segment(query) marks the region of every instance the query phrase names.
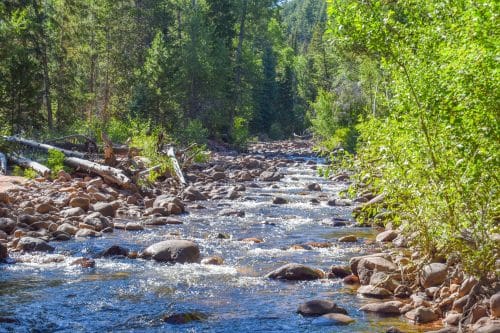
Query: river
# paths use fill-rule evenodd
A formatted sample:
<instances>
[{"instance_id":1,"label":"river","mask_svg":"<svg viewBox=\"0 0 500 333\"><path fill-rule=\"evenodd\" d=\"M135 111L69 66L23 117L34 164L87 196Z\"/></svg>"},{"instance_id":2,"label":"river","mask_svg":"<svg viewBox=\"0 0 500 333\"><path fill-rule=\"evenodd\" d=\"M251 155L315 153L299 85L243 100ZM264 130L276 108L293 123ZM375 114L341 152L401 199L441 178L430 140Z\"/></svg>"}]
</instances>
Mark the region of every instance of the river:
<instances>
[{"instance_id":1,"label":"river","mask_svg":"<svg viewBox=\"0 0 500 333\"><path fill-rule=\"evenodd\" d=\"M188 209L189 213L179 216L184 224L149 227L142 231L125 231L117 230L102 237L49 243L57 249L53 254L14 254L13 258L23 262L0 265L0 332L13 332L384 332L389 326L395 326L406 332L420 332L424 329L407 324L402 318L382 318L362 313L357 309L371 300L359 296L339 279L323 279L314 281L288 282L267 279L263 275L287 263L299 263L329 271L330 265L347 263L350 257L368 253L374 250L367 240L373 239L374 231L369 228L358 228L353 226L350 206L328 206L325 199L338 198L340 192L348 186L344 183L336 183L318 176L317 168L325 162L307 150L289 151L284 155L260 145L248 154L267 159L279 159L281 163L279 169L285 176L280 182L245 182L246 189L237 200L223 199L199 202L207 209ZM223 265L182 264L168 265L140 259L95 258L96 268L83 268L70 264L78 257L96 257L99 252L115 243L138 252L155 242L176 237L190 239L199 244L202 256L217 255L225 259ZM325 326L315 318L302 317L295 312L299 304L312 299L330 299L345 308L356 321L348 326ZM165 323L162 319L166 314L192 312L201 313L202 320L179 325ZM333 243L331 247L306 250L289 249L293 245L312 241ZM229 208L245 211L245 217L220 216L220 210ZM354 243L338 243L337 238L353 233L359 240ZM317 183L321 186L321 192L304 190L306 184ZM289 203L282 205L271 204L274 196L286 198ZM333 227L333 218L349 221L345 227ZM248 237L263 239L263 243L250 243L238 241ZM312 203L310 199L319 199L319 204Z\"/></svg>"}]
</instances>

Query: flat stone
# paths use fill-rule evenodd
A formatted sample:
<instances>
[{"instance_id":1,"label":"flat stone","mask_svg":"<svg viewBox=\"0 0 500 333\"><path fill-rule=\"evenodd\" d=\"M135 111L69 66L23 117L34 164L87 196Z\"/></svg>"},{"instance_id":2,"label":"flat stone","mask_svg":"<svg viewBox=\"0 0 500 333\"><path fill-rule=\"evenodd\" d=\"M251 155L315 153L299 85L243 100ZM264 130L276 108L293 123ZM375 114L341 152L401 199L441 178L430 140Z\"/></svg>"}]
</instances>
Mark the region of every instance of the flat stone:
<instances>
[{"instance_id":1,"label":"flat stone","mask_svg":"<svg viewBox=\"0 0 500 333\"><path fill-rule=\"evenodd\" d=\"M323 271L303 265L299 264L290 263L283 266L267 274L265 277L272 279L287 280L297 281L300 280L314 280L324 278L325 275Z\"/></svg>"},{"instance_id":2,"label":"flat stone","mask_svg":"<svg viewBox=\"0 0 500 333\"><path fill-rule=\"evenodd\" d=\"M357 241L357 237L354 235L348 235L344 236L338 239L339 242L355 242Z\"/></svg>"},{"instance_id":3,"label":"flat stone","mask_svg":"<svg viewBox=\"0 0 500 333\"><path fill-rule=\"evenodd\" d=\"M90 237L99 237L103 235L99 232L94 230L88 229L81 229L74 235L77 237L83 238Z\"/></svg>"},{"instance_id":4,"label":"flat stone","mask_svg":"<svg viewBox=\"0 0 500 333\"><path fill-rule=\"evenodd\" d=\"M340 307L335 303L331 301L327 300L313 300L305 302L299 305L297 312L298 313L304 316L319 316L330 313L338 313L342 314L347 315L347 311L344 308Z\"/></svg>"},{"instance_id":5,"label":"flat stone","mask_svg":"<svg viewBox=\"0 0 500 333\"><path fill-rule=\"evenodd\" d=\"M127 222L125 226L125 230L130 231L140 231L144 230L144 228L140 223L134 222Z\"/></svg>"},{"instance_id":6,"label":"flat stone","mask_svg":"<svg viewBox=\"0 0 500 333\"><path fill-rule=\"evenodd\" d=\"M323 315L316 319L312 322L313 324L322 326L339 325L348 325L356 321L351 317L347 315L339 313L328 313L324 315Z\"/></svg>"},{"instance_id":7,"label":"flat stone","mask_svg":"<svg viewBox=\"0 0 500 333\"><path fill-rule=\"evenodd\" d=\"M379 242L390 242L394 240L398 235L398 233L393 230L388 230L378 234L376 237L376 241Z\"/></svg>"},{"instance_id":8,"label":"flat stone","mask_svg":"<svg viewBox=\"0 0 500 333\"><path fill-rule=\"evenodd\" d=\"M68 218L66 217L80 216L85 214L85 210L84 210L80 207L74 207L72 208L68 208L61 211L60 210L60 215L63 217Z\"/></svg>"},{"instance_id":9,"label":"flat stone","mask_svg":"<svg viewBox=\"0 0 500 333\"><path fill-rule=\"evenodd\" d=\"M90 201L88 198L84 197L76 197L72 199L71 199L69 203L70 206L73 207L79 207L85 210L89 209Z\"/></svg>"},{"instance_id":10,"label":"flat stone","mask_svg":"<svg viewBox=\"0 0 500 333\"><path fill-rule=\"evenodd\" d=\"M380 298L378 299L391 297L393 294L388 290L384 288L371 286L372 285L364 285L366 286L362 286L356 291L360 294L366 297L378 298Z\"/></svg>"},{"instance_id":11,"label":"flat stone","mask_svg":"<svg viewBox=\"0 0 500 333\"><path fill-rule=\"evenodd\" d=\"M400 310L403 306L404 304L402 302L398 301L388 301L390 302L374 303L368 304L363 306L359 309L360 311L371 312L377 313L385 315L395 315L399 316L400 314Z\"/></svg>"}]
</instances>

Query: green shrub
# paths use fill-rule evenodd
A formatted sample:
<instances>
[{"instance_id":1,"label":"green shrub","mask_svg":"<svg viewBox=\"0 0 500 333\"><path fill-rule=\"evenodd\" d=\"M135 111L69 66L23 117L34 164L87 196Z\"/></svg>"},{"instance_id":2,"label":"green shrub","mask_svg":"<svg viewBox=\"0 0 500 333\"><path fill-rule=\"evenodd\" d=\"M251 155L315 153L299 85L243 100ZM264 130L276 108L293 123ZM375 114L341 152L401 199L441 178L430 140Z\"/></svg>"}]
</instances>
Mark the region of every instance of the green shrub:
<instances>
[{"instance_id":1,"label":"green shrub","mask_svg":"<svg viewBox=\"0 0 500 333\"><path fill-rule=\"evenodd\" d=\"M276 140L280 140L284 138L285 136L284 132L281 125L278 123L273 123L270 128L269 135L271 139Z\"/></svg>"},{"instance_id":2,"label":"green shrub","mask_svg":"<svg viewBox=\"0 0 500 333\"><path fill-rule=\"evenodd\" d=\"M206 144L208 136L208 130L203 126L202 122L198 119L189 120L187 125L179 134L180 141L184 144L188 145L195 143L201 145Z\"/></svg>"},{"instance_id":3,"label":"green shrub","mask_svg":"<svg viewBox=\"0 0 500 333\"><path fill-rule=\"evenodd\" d=\"M233 142L236 147L240 149L241 149L245 148L247 144L250 137L248 125L248 121L244 118L240 117L235 117L233 122L232 135Z\"/></svg>"},{"instance_id":4,"label":"green shrub","mask_svg":"<svg viewBox=\"0 0 500 333\"><path fill-rule=\"evenodd\" d=\"M59 171L67 169L64 167L64 163L65 155L61 152L59 151L54 149L50 149L48 152L47 165L51 170L52 174L56 175Z\"/></svg>"}]
</instances>

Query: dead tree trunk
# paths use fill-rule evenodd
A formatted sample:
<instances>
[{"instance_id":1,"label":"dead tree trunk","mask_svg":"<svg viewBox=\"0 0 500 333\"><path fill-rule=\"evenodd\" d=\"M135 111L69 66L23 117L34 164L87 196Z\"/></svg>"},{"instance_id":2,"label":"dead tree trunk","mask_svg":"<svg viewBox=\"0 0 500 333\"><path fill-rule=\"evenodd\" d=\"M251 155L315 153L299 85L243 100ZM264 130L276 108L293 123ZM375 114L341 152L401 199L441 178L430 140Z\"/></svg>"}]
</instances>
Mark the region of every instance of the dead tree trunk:
<instances>
[{"instance_id":1,"label":"dead tree trunk","mask_svg":"<svg viewBox=\"0 0 500 333\"><path fill-rule=\"evenodd\" d=\"M182 171L177 160L175 156L174 148L172 147L171 146L167 152L167 154L170 158L171 159L174 171L182 186L184 186L187 184L182 172Z\"/></svg>"},{"instance_id":2,"label":"dead tree trunk","mask_svg":"<svg viewBox=\"0 0 500 333\"><path fill-rule=\"evenodd\" d=\"M47 167L35 161L25 158L21 156L9 155L9 161L10 159L13 163L18 165L24 168L30 168L34 170L38 174L44 177L46 177L50 176L51 172L51 170Z\"/></svg>"},{"instance_id":3,"label":"dead tree trunk","mask_svg":"<svg viewBox=\"0 0 500 333\"><path fill-rule=\"evenodd\" d=\"M125 188L130 187L132 183L130 179L119 169L89 161L84 159L73 157L68 157L64 159L64 163L71 167L78 169L82 169L99 175L105 179L109 181Z\"/></svg>"},{"instance_id":4,"label":"dead tree trunk","mask_svg":"<svg viewBox=\"0 0 500 333\"><path fill-rule=\"evenodd\" d=\"M7 171L7 162L6 155L2 153L0 153L0 175L5 175Z\"/></svg>"},{"instance_id":5,"label":"dead tree trunk","mask_svg":"<svg viewBox=\"0 0 500 333\"><path fill-rule=\"evenodd\" d=\"M37 142L32 140L24 139L19 137L11 136L4 137L4 139L8 142L16 143L28 146L37 149L47 151L47 152L52 149L62 152L64 155L73 157L84 158L86 154L79 152L73 151L60 148L50 145L42 143Z\"/></svg>"}]
</instances>

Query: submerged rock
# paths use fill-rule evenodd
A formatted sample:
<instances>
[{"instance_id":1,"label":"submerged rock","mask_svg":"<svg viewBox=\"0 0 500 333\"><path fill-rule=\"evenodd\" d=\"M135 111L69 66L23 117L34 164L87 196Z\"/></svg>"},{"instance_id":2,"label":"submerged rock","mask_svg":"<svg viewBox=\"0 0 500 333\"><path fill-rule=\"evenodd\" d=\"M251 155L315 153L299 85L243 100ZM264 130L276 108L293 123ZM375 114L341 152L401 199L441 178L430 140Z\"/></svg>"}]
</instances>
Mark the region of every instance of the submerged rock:
<instances>
[{"instance_id":1,"label":"submerged rock","mask_svg":"<svg viewBox=\"0 0 500 333\"><path fill-rule=\"evenodd\" d=\"M181 324L186 324L195 321L202 321L207 319L209 317L205 314L200 312L187 312L183 313L178 313L166 315L161 319L166 323L178 325Z\"/></svg>"},{"instance_id":2,"label":"submerged rock","mask_svg":"<svg viewBox=\"0 0 500 333\"><path fill-rule=\"evenodd\" d=\"M188 263L198 262L200 258L200 253L198 245L192 241L184 240L168 240L156 243L150 246L143 251L142 256L143 258L152 259L156 261L163 262Z\"/></svg>"},{"instance_id":3,"label":"submerged rock","mask_svg":"<svg viewBox=\"0 0 500 333\"><path fill-rule=\"evenodd\" d=\"M298 281L301 280L314 280L324 278L325 275L323 271L303 265L299 264L290 263L283 266L267 274L265 277L273 279Z\"/></svg>"},{"instance_id":4,"label":"submerged rock","mask_svg":"<svg viewBox=\"0 0 500 333\"><path fill-rule=\"evenodd\" d=\"M108 248L100 253L100 256L105 257L122 256L126 257L127 255L128 257L129 251L128 249L118 245L113 245Z\"/></svg>"}]
</instances>

